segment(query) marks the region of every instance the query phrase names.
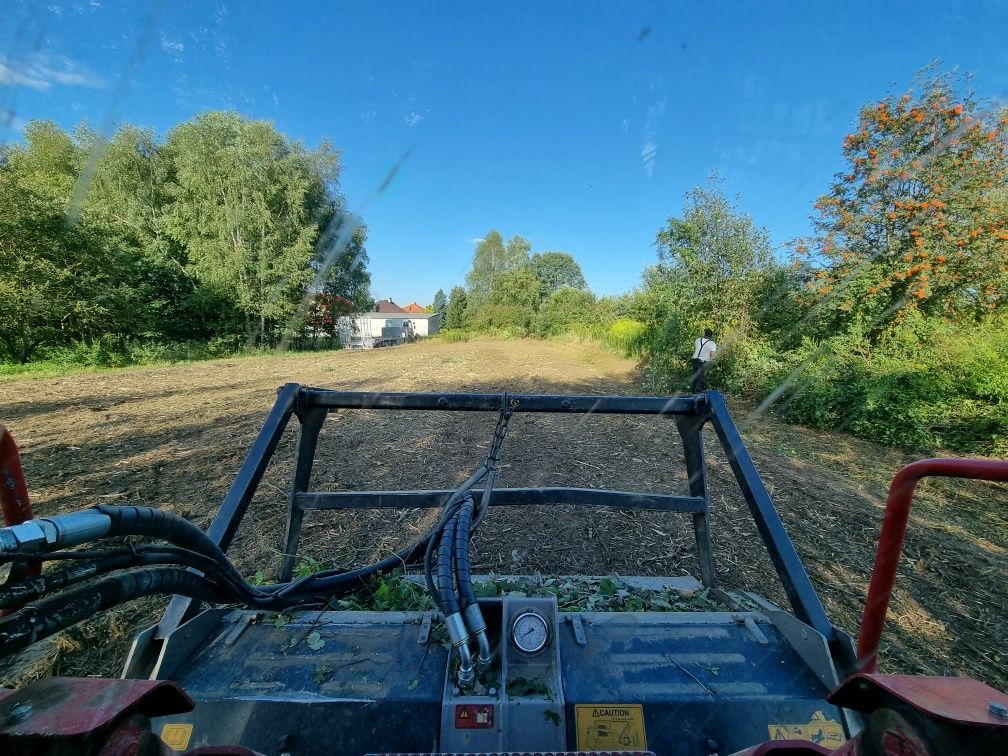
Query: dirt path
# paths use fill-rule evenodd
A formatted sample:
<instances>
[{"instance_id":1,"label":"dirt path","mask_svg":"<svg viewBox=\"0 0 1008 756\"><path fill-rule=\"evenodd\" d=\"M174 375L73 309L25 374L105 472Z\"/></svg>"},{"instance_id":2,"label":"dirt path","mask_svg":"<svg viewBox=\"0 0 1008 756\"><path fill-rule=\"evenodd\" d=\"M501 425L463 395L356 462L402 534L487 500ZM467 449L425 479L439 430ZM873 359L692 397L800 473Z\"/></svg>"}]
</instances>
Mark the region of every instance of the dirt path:
<instances>
[{"instance_id":1,"label":"dirt path","mask_svg":"<svg viewBox=\"0 0 1008 756\"><path fill-rule=\"evenodd\" d=\"M141 503L168 508L207 526L282 383L291 382L352 390L517 391L552 393L641 393L634 364L590 345L481 339L457 344L430 342L392 349L235 360L0 384L0 419L16 434L38 514L49 514L105 503ZM911 529L881 667L888 670L970 675L1007 688L1005 640L1008 635L1008 491L1002 486L929 482L922 489ZM849 632L856 632L889 477L915 456L839 435L821 434L763 418L742 433L832 618ZM603 574L697 574L692 534L685 516L546 508L520 511L493 509L477 537L473 556L483 571ZM500 485L578 485L662 492L686 492L681 449L669 419L517 415L505 446ZM323 428L312 487L318 490L440 488L462 481L485 452L495 418L465 414L344 412L333 414ZM715 554L720 579L728 588L751 588L780 602L784 599L726 463L713 438L708 438ZM417 537L430 514L406 511L364 514L315 513L306 518L304 553L333 565L365 563ZM132 633L158 613L159 602L147 601L75 628L53 644L33 674L92 674L116 672ZM291 426L230 552L246 573L275 571L281 546L283 506L296 438ZM736 419L746 420L745 408L737 407Z\"/></svg>"}]
</instances>

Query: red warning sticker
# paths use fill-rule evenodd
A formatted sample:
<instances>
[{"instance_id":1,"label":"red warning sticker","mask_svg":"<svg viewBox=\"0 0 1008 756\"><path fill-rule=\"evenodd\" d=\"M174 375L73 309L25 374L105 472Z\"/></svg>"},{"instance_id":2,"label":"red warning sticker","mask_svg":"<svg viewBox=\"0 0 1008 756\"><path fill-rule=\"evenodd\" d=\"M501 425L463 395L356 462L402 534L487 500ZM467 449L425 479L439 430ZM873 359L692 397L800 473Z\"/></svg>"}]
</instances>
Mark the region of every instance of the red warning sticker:
<instances>
[{"instance_id":1,"label":"red warning sticker","mask_svg":"<svg viewBox=\"0 0 1008 756\"><path fill-rule=\"evenodd\" d=\"M455 708L455 729L481 729L494 727L494 706L483 704L457 704Z\"/></svg>"}]
</instances>

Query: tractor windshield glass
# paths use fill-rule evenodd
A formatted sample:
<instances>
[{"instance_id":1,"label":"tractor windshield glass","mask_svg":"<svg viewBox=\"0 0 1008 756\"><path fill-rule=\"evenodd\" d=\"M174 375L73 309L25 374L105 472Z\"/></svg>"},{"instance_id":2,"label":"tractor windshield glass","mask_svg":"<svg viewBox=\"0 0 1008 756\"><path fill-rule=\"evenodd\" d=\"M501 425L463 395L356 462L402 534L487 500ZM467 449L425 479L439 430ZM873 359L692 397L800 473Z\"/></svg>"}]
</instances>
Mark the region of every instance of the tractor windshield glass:
<instances>
[{"instance_id":1,"label":"tractor windshield glass","mask_svg":"<svg viewBox=\"0 0 1008 756\"><path fill-rule=\"evenodd\" d=\"M220 578L248 603L272 606L271 584L324 572L331 588L343 571L377 563L413 574L340 596L342 609L427 611L451 599L405 550L433 528L473 536L445 546L442 559L470 562L477 594L556 596L561 611L755 611L764 600L803 616L806 599L823 627L857 636L890 479L907 462L938 455L1008 459L1008 3L804 3L505 2L259 3L137 0L3 0L0 16L0 418L18 442L32 500L46 517L96 505L138 504L166 509L207 528L224 500L245 513L228 553L240 574ZM880 658L884 671L970 676L1008 688L1008 493L1003 484L935 479L919 484ZM294 415L248 501L227 494L276 398L283 383L345 391L484 395L446 410L349 408L330 395L291 399ZM87 623L24 676L118 671L134 633L160 615L167 600L147 598L109 619ZM576 397L604 396L666 397L680 414L607 412ZM316 508L352 491L403 492L396 507ZM721 401L739 430L738 446L718 434L713 410ZM574 396L539 415L515 395ZM499 406L516 410L491 465ZM716 690L719 662L687 670ZM470 503L448 497L481 469ZM482 489L495 486L512 490L483 510ZM550 632L528 620L530 643L551 643ZM759 483L781 522L753 502ZM322 424L308 400L334 407ZM303 427L318 430L318 441L296 442ZM799 597L786 571L806 574ZM292 478L298 454L315 460ZM737 464L742 443L753 465Z\"/></svg>"}]
</instances>

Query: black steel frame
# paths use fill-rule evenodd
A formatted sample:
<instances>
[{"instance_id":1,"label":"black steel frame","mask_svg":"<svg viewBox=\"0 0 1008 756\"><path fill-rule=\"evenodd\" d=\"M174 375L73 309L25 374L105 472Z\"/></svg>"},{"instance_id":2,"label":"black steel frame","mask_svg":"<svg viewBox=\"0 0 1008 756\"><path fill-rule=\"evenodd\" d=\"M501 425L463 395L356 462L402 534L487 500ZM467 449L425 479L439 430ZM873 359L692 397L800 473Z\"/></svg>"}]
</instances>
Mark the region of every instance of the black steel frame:
<instances>
[{"instance_id":1,"label":"black steel frame","mask_svg":"<svg viewBox=\"0 0 1008 756\"><path fill-rule=\"evenodd\" d=\"M291 578L304 515L306 510L372 508L440 508L452 491L313 492L308 489L320 429L329 412L349 409L499 412L505 405L512 413L622 414L672 416L682 441L690 496L639 493L566 487L495 489L492 505L579 505L678 512L692 515L702 584L717 589L710 534L708 479L701 431L709 421L726 455L796 617L825 636L841 669L852 662L849 639L832 625L728 411L724 397L716 391L673 397L559 396L555 395L392 393L348 392L305 387L291 383L279 388L278 397L208 531L210 538L227 550L292 414L298 418L300 426L292 483L288 497L284 555L279 574L281 582ZM189 598L174 596L158 627L157 637L162 639L195 613L196 607Z\"/></svg>"}]
</instances>

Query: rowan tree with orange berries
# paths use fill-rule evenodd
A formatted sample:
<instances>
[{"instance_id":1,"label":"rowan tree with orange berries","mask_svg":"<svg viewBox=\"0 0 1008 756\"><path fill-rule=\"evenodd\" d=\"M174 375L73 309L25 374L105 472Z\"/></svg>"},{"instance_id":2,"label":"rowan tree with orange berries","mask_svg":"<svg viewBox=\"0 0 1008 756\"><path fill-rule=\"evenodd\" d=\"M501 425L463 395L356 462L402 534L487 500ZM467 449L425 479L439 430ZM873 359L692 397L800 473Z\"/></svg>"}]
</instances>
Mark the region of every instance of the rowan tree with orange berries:
<instances>
[{"instance_id":1,"label":"rowan tree with orange berries","mask_svg":"<svg viewBox=\"0 0 1008 756\"><path fill-rule=\"evenodd\" d=\"M954 76L932 76L901 97L892 96L862 108L856 130L846 136L842 147L848 170L838 174L831 190L816 201L815 239L799 243L796 250L810 261L812 274L806 293L832 330L857 325L863 333L878 333L916 310L927 316L937 315L955 320L978 321L1008 301L1008 109L984 107L969 94L957 95Z\"/></svg>"}]
</instances>

